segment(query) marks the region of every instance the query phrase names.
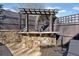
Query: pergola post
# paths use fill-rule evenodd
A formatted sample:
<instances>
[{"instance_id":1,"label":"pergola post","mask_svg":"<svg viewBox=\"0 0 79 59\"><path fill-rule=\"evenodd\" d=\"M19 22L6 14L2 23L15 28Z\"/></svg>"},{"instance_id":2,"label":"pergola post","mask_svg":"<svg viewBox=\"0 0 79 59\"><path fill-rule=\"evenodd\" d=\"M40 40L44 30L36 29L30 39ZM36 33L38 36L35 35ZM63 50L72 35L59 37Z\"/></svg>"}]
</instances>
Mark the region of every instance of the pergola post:
<instances>
[{"instance_id":1,"label":"pergola post","mask_svg":"<svg viewBox=\"0 0 79 59\"><path fill-rule=\"evenodd\" d=\"M38 22L39 14L36 18L35 23L35 31L38 31Z\"/></svg>"},{"instance_id":2,"label":"pergola post","mask_svg":"<svg viewBox=\"0 0 79 59\"><path fill-rule=\"evenodd\" d=\"M50 28L49 29L51 33L53 29L52 26L53 28L52 23L52 15L50 15L50 23L49 21L50 25L49 26Z\"/></svg>"},{"instance_id":3,"label":"pergola post","mask_svg":"<svg viewBox=\"0 0 79 59\"><path fill-rule=\"evenodd\" d=\"M28 33L29 29L28 26L29 28L28 23L28 14L26 14L26 16L24 17L26 17L25 21L26 23L25 28Z\"/></svg>"},{"instance_id":4,"label":"pergola post","mask_svg":"<svg viewBox=\"0 0 79 59\"><path fill-rule=\"evenodd\" d=\"M54 31L58 30L57 29L57 20L55 20L54 23Z\"/></svg>"},{"instance_id":5,"label":"pergola post","mask_svg":"<svg viewBox=\"0 0 79 59\"><path fill-rule=\"evenodd\" d=\"M21 13L19 13L20 19L20 24L18 25L20 25L19 29L21 30L21 19L22 21L21 17L22 17Z\"/></svg>"}]
</instances>

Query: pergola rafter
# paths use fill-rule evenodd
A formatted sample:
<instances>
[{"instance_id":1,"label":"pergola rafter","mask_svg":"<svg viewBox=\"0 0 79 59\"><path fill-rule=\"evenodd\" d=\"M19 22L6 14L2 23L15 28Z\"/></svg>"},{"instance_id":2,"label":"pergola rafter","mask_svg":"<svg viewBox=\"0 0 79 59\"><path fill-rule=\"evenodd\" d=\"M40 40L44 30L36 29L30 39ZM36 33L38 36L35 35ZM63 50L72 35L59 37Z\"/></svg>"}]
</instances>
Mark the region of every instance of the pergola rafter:
<instances>
[{"instance_id":1,"label":"pergola rafter","mask_svg":"<svg viewBox=\"0 0 79 59\"><path fill-rule=\"evenodd\" d=\"M57 13L58 11L58 9L30 9L24 8L20 8L20 13L27 14L40 15L40 14L43 15L52 15Z\"/></svg>"}]
</instances>

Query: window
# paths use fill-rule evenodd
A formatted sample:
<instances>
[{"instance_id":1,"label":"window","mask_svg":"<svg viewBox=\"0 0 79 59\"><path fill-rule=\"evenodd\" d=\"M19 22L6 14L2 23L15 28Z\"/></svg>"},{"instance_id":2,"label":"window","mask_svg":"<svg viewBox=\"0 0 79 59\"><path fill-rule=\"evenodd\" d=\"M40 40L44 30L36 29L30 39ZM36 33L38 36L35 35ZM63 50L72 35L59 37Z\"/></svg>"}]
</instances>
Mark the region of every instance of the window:
<instances>
[{"instance_id":1,"label":"window","mask_svg":"<svg viewBox=\"0 0 79 59\"><path fill-rule=\"evenodd\" d=\"M74 16L79 17L79 15L77 14Z\"/></svg>"},{"instance_id":2,"label":"window","mask_svg":"<svg viewBox=\"0 0 79 59\"><path fill-rule=\"evenodd\" d=\"M69 23L73 22L71 21L73 20L69 20Z\"/></svg>"},{"instance_id":3,"label":"window","mask_svg":"<svg viewBox=\"0 0 79 59\"><path fill-rule=\"evenodd\" d=\"M72 21L71 16L69 16L69 21L67 22L71 23Z\"/></svg>"},{"instance_id":4,"label":"window","mask_svg":"<svg viewBox=\"0 0 79 59\"><path fill-rule=\"evenodd\" d=\"M72 15L71 17L74 18L76 16Z\"/></svg>"},{"instance_id":5,"label":"window","mask_svg":"<svg viewBox=\"0 0 79 59\"><path fill-rule=\"evenodd\" d=\"M76 22L78 22L78 19L73 20Z\"/></svg>"}]
</instances>

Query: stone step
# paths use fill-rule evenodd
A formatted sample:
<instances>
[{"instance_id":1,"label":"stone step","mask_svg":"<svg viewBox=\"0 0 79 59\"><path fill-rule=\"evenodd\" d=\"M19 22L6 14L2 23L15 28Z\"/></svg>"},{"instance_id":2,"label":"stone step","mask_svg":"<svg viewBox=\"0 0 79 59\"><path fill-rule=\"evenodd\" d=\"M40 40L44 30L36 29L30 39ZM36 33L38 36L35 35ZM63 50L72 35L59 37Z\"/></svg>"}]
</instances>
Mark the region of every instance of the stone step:
<instances>
[{"instance_id":1,"label":"stone step","mask_svg":"<svg viewBox=\"0 0 79 59\"><path fill-rule=\"evenodd\" d=\"M30 48L25 48L23 49L13 55L19 56L19 55L24 53L28 51L29 49Z\"/></svg>"}]
</instances>

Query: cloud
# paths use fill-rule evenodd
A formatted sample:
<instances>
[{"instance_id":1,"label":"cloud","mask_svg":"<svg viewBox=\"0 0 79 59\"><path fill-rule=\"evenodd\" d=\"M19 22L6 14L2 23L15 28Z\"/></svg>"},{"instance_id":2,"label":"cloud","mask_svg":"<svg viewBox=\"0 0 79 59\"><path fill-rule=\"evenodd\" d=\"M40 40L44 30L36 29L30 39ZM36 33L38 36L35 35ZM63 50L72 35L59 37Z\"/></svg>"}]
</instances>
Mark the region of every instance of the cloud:
<instances>
[{"instance_id":1,"label":"cloud","mask_svg":"<svg viewBox=\"0 0 79 59\"><path fill-rule=\"evenodd\" d=\"M23 3L18 5L20 6L18 7L23 8L35 8L39 9L40 8L44 8L45 6L45 4L39 3Z\"/></svg>"},{"instance_id":2,"label":"cloud","mask_svg":"<svg viewBox=\"0 0 79 59\"><path fill-rule=\"evenodd\" d=\"M59 10L59 13L65 13L67 11L65 10Z\"/></svg>"},{"instance_id":3,"label":"cloud","mask_svg":"<svg viewBox=\"0 0 79 59\"><path fill-rule=\"evenodd\" d=\"M71 8L74 10L79 10L79 6L77 6L75 7Z\"/></svg>"},{"instance_id":4,"label":"cloud","mask_svg":"<svg viewBox=\"0 0 79 59\"><path fill-rule=\"evenodd\" d=\"M60 9L62 10L59 10L58 14L55 16L59 17L64 16L67 14L67 10Z\"/></svg>"},{"instance_id":5,"label":"cloud","mask_svg":"<svg viewBox=\"0 0 79 59\"><path fill-rule=\"evenodd\" d=\"M17 12L17 11L11 8L2 8L5 10L14 11L12 12Z\"/></svg>"},{"instance_id":6,"label":"cloud","mask_svg":"<svg viewBox=\"0 0 79 59\"><path fill-rule=\"evenodd\" d=\"M45 7L45 9L59 9L59 13L65 13L67 11L63 9L60 9L62 8L57 6L55 7Z\"/></svg>"},{"instance_id":7,"label":"cloud","mask_svg":"<svg viewBox=\"0 0 79 59\"><path fill-rule=\"evenodd\" d=\"M56 6L54 7L45 7L45 9L59 9L59 10L56 16L58 17L65 16L66 15L68 11L64 9L60 8L62 7Z\"/></svg>"},{"instance_id":8,"label":"cloud","mask_svg":"<svg viewBox=\"0 0 79 59\"><path fill-rule=\"evenodd\" d=\"M62 8L55 6L57 7L45 7L45 9L60 9Z\"/></svg>"}]
</instances>

